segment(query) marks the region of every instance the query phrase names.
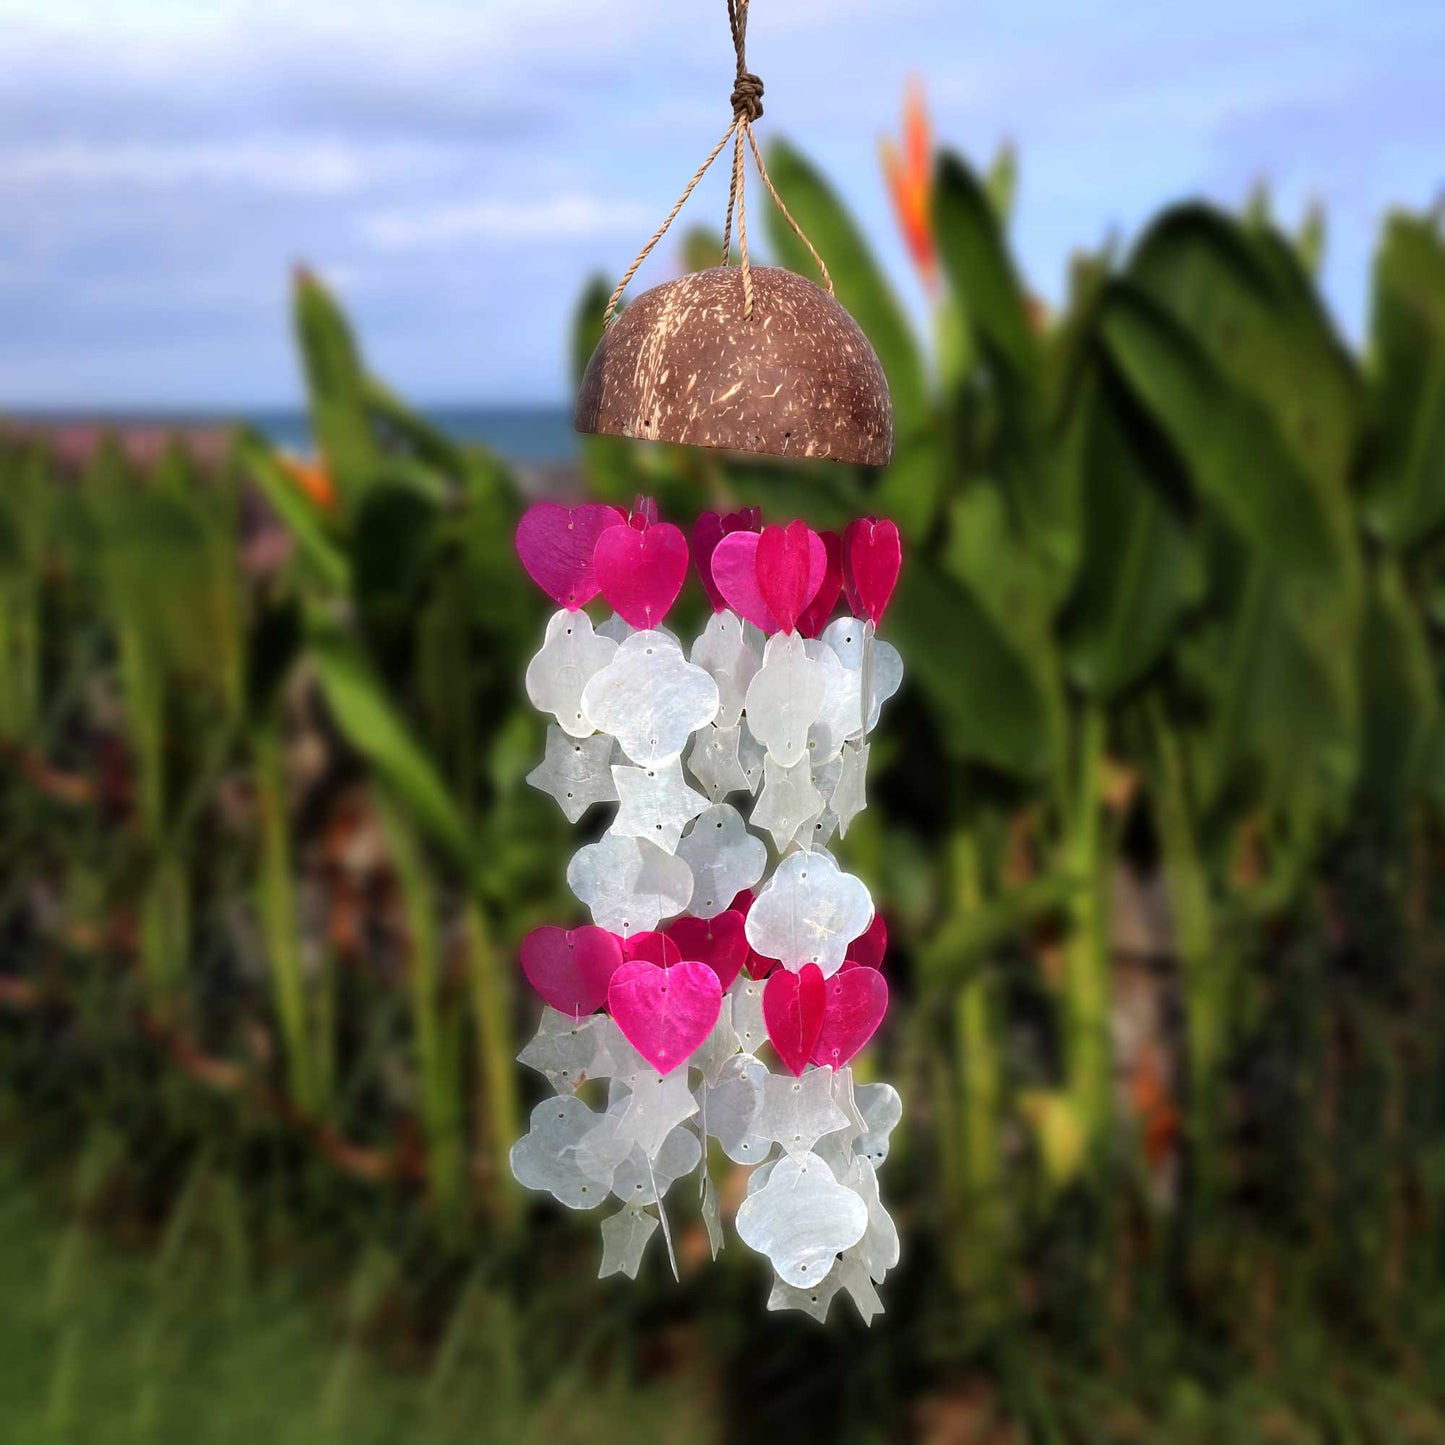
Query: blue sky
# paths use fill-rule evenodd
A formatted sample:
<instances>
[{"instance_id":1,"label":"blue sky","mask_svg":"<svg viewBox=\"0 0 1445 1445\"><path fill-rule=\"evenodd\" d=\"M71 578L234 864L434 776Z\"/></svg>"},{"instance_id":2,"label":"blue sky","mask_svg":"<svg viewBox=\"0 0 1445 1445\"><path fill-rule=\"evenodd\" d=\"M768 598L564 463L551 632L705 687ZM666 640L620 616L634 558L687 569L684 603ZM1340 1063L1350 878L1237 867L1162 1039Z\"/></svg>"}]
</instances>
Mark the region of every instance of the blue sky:
<instances>
[{"instance_id":1,"label":"blue sky","mask_svg":"<svg viewBox=\"0 0 1445 1445\"><path fill-rule=\"evenodd\" d=\"M333 282L354 316L374 367L418 401L562 401L566 328L581 282L592 270L619 274L728 121L731 57L721 0L0 0L0 405L252 406L293 401L299 389L288 329L287 274L302 260ZM761 132L785 133L818 160L855 210L920 319L923 315L877 173L877 136L895 129L906 77L923 76L940 137L982 161L1007 137L1018 145L1023 173L1013 236L1032 287L1057 298L1071 250L1116 234L1127 241L1161 203L1194 193L1237 205L1263 176L1290 223L1317 197L1330 217L1325 286L1346 330L1362 331L1372 241L1390 204L1432 205L1445 183L1445 4L1440 0L1091 0L966 5L959 0L754 0L749 61L768 86ZM694 196L683 221L719 226L727 182L722 165ZM639 281L661 280L675 262L664 244Z\"/></svg>"}]
</instances>

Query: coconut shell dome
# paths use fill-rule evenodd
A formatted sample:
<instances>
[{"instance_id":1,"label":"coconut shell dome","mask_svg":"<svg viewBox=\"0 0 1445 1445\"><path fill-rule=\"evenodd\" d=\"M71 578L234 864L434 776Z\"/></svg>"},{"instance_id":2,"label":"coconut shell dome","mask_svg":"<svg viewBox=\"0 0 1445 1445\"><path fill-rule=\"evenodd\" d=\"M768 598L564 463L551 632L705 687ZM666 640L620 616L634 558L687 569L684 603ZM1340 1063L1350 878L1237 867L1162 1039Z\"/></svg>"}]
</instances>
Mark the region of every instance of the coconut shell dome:
<instances>
[{"instance_id":1,"label":"coconut shell dome","mask_svg":"<svg viewBox=\"0 0 1445 1445\"><path fill-rule=\"evenodd\" d=\"M574 425L581 432L875 466L888 463L892 448L892 409L886 380L870 343L846 310L821 288L793 272L771 267L752 267L753 310L746 319L742 270L720 267L690 274L645 292L616 316L590 359L580 389Z\"/></svg>"}]
</instances>

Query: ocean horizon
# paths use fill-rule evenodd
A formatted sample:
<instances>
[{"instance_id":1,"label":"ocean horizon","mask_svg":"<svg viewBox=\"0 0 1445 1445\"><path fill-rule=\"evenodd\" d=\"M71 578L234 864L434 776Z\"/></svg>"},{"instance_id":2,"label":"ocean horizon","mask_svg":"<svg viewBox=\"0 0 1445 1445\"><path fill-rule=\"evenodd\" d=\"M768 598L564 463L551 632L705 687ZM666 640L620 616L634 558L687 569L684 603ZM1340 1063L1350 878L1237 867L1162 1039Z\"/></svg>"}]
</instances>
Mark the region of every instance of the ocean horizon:
<instances>
[{"instance_id":1,"label":"ocean horizon","mask_svg":"<svg viewBox=\"0 0 1445 1445\"><path fill-rule=\"evenodd\" d=\"M432 425L459 442L483 444L511 462L560 463L574 460L580 452L569 406L543 404L506 406L450 404L416 408ZM254 426L277 446L302 456L314 450L309 417L304 408L94 408L31 408L8 410L0 405L0 419L56 425L73 424L182 428L243 423Z\"/></svg>"}]
</instances>

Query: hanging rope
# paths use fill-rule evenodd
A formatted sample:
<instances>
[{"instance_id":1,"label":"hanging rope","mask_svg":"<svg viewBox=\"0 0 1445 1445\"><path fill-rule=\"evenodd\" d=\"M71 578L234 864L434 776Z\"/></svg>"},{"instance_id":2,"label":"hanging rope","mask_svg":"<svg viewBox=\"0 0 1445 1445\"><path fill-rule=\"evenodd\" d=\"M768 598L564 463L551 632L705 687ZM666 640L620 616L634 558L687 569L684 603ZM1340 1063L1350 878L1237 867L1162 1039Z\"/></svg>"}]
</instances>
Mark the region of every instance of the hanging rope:
<instances>
[{"instance_id":1,"label":"hanging rope","mask_svg":"<svg viewBox=\"0 0 1445 1445\"><path fill-rule=\"evenodd\" d=\"M604 312L603 328L610 326L623 293L646 258L665 235L688 198L730 140L733 144L733 158L721 264L730 265L733 222L736 215L738 244L744 294L744 318L750 320L753 312L753 287L748 252L745 206L745 144L751 151L761 179L793 233L802 241L820 272L829 296L833 296L833 282L821 257L781 199L768 174L752 130L753 123L763 115L763 81L747 69L745 42L749 0L726 0L736 60L735 84L730 99L733 110L733 122L695 173L656 232L646 242L613 291Z\"/></svg>"}]
</instances>

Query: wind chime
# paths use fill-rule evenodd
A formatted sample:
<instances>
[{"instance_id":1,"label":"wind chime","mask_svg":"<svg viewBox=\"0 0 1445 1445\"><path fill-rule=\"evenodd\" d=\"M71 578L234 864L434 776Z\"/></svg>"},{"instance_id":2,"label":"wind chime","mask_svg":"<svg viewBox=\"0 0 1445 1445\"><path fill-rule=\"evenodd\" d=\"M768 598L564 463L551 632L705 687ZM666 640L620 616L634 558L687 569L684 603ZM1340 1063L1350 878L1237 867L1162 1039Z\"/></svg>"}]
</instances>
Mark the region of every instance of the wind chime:
<instances>
[{"instance_id":1,"label":"wind chime","mask_svg":"<svg viewBox=\"0 0 1445 1445\"><path fill-rule=\"evenodd\" d=\"M854 1082L851 1064L887 1011L886 930L862 881L843 870L827 847L863 810L871 732L903 675L898 651L876 634L901 570L897 526L868 516L835 535L796 522L764 526L759 509L699 516L689 538L642 498L629 514L609 505L534 504L521 519L515 543L525 569L558 607L526 675L527 696L548 718L544 761L528 776L575 824L595 805L616 805L606 833L573 854L565 876L591 923L537 928L522 942L520 966L545 1005L538 1033L518 1057L554 1087L511 1152L515 1177L576 1210L604 1207L601 1273L633 1276L657 1231L677 1272L666 1198L673 1185L696 1174L700 1213L715 1257L725 1238L710 1149L751 1170L735 1230L776 1272L768 1308L802 1310L821 1320L841 1289L867 1322L883 1308L875 1287L897 1262L900 1242L877 1183L902 1106L891 1084ZM577 403L579 431L879 466L891 456L891 402L868 340L834 298L826 269L772 186L753 135L764 88L744 63L748 0L728 0L737 67L732 123L614 291ZM722 266L658 286L618 313L622 291L727 143L734 151ZM826 289L786 271L749 265L743 171L748 149L772 198L817 261ZM664 621L694 568L713 612L687 650ZM599 595L613 613L595 627L584 607ZM740 266L728 265L735 215Z\"/></svg>"}]
</instances>

